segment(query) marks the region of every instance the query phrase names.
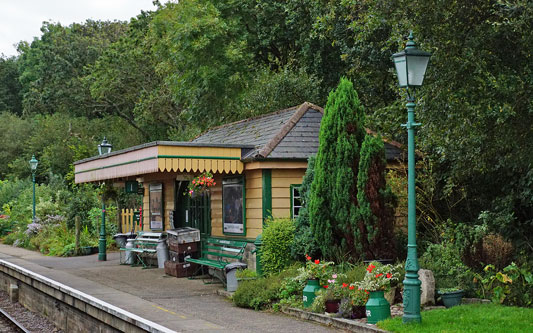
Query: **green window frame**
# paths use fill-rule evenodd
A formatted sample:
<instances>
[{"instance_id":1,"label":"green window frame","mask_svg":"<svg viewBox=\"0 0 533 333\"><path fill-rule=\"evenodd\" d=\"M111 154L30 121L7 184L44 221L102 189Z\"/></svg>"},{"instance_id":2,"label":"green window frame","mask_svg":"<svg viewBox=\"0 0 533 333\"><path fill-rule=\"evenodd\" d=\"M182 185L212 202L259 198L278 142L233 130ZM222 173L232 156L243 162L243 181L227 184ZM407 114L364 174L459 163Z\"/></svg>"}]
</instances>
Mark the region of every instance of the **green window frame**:
<instances>
[{"instance_id":1,"label":"green window frame","mask_svg":"<svg viewBox=\"0 0 533 333\"><path fill-rule=\"evenodd\" d=\"M300 191L301 189L301 184L291 184L290 187L290 198L291 208L290 213L291 219L295 219L299 216L299 212L302 207L302 200Z\"/></svg>"},{"instance_id":2,"label":"green window frame","mask_svg":"<svg viewBox=\"0 0 533 333\"><path fill-rule=\"evenodd\" d=\"M246 204L245 181L243 176L234 176L232 177L225 177L222 181L222 214L223 234L228 235L246 235Z\"/></svg>"}]
</instances>

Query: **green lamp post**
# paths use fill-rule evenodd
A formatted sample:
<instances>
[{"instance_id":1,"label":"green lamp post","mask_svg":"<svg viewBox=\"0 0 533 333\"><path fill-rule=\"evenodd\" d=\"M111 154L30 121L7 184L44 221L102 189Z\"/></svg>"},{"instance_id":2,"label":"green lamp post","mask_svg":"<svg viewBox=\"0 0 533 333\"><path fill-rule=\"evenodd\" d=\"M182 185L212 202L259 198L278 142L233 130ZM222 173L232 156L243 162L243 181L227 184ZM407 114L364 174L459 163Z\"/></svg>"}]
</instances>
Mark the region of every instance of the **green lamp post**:
<instances>
[{"instance_id":1,"label":"green lamp post","mask_svg":"<svg viewBox=\"0 0 533 333\"><path fill-rule=\"evenodd\" d=\"M33 187L33 209L32 222L35 222L36 212L36 204L35 185L35 175L38 164L38 160L36 159L34 155L32 155L32 157L30 161L29 162L31 168Z\"/></svg>"},{"instance_id":2,"label":"green lamp post","mask_svg":"<svg viewBox=\"0 0 533 333\"><path fill-rule=\"evenodd\" d=\"M421 322L420 307L420 289L421 283L418 277L419 264L418 260L416 240L416 206L415 183L415 128L421 124L416 122L414 117L415 99L415 88L420 87L422 85L429 60L431 54L427 52L417 49L412 32L411 32L405 49L401 52L397 53L392 56L395 66L399 82L399 86L407 90L407 106L408 116L407 123L401 126L406 127L408 132L408 234L407 257L405 267L406 272L404 282L403 302L404 308L403 322Z\"/></svg>"},{"instance_id":3,"label":"green lamp post","mask_svg":"<svg viewBox=\"0 0 533 333\"><path fill-rule=\"evenodd\" d=\"M102 215L100 231L99 240L99 248L98 261L106 261L107 258L106 253L106 241L105 218L105 197L103 192L102 195ZM102 143L98 145L98 151L100 156L111 153L112 145L108 143L104 136Z\"/></svg>"}]
</instances>

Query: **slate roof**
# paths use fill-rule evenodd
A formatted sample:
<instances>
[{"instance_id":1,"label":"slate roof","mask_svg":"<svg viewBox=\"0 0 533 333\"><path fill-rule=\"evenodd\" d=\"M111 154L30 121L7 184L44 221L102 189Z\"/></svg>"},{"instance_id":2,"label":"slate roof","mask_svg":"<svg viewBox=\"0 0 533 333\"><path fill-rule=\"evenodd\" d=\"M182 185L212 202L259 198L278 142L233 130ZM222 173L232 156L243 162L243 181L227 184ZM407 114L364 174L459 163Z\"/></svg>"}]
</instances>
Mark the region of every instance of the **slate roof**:
<instances>
[{"instance_id":1,"label":"slate roof","mask_svg":"<svg viewBox=\"0 0 533 333\"><path fill-rule=\"evenodd\" d=\"M306 102L298 106L252 118L247 119L213 128L193 140L193 143L215 144L252 145L256 148L247 150L243 155L243 160L295 159L300 160L307 160L310 155L314 154L318 151L320 123L324 112L321 107ZM400 144L392 141L385 141L386 156L387 160L401 159L404 154ZM371 131L366 131L373 134Z\"/></svg>"}]
</instances>

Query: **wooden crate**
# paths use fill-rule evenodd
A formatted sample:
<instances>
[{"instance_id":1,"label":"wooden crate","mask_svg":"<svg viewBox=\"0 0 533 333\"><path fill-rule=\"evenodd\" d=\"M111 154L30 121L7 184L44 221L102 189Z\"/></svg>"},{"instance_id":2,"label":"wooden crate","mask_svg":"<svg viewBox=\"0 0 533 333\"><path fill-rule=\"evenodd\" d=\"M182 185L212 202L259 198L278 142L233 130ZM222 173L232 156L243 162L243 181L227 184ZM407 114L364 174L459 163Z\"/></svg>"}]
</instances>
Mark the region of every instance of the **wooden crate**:
<instances>
[{"instance_id":1,"label":"wooden crate","mask_svg":"<svg viewBox=\"0 0 533 333\"><path fill-rule=\"evenodd\" d=\"M166 274L171 276L180 277L186 277L191 276L196 272L198 267L197 264L191 263L177 263L170 261L166 261L164 265L164 269Z\"/></svg>"}]
</instances>

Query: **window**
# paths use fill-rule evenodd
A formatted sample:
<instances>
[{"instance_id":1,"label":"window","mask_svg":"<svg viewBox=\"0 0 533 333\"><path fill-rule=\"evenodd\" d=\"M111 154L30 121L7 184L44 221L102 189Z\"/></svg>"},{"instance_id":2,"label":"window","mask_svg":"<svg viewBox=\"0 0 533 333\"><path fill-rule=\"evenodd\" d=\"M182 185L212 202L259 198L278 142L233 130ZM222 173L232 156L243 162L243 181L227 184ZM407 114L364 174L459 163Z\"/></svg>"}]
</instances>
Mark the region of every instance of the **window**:
<instances>
[{"instance_id":1,"label":"window","mask_svg":"<svg viewBox=\"0 0 533 333\"><path fill-rule=\"evenodd\" d=\"M223 179L222 189L223 209L223 229L224 233L237 234L245 235L245 228L244 181L242 177L236 177L232 178Z\"/></svg>"},{"instance_id":2,"label":"window","mask_svg":"<svg viewBox=\"0 0 533 333\"><path fill-rule=\"evenodd\" d=\"M291 193L291 218L295 219L299 216L299 212L302 206L301 193L300 195L301 184L296 184L298 185L291 185L290 189Z\"/></svg>"}]
</instances>

